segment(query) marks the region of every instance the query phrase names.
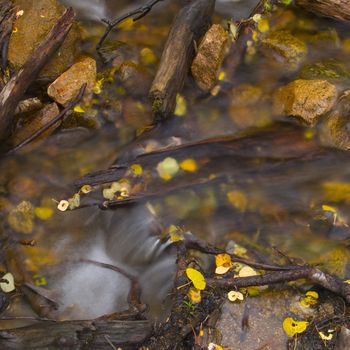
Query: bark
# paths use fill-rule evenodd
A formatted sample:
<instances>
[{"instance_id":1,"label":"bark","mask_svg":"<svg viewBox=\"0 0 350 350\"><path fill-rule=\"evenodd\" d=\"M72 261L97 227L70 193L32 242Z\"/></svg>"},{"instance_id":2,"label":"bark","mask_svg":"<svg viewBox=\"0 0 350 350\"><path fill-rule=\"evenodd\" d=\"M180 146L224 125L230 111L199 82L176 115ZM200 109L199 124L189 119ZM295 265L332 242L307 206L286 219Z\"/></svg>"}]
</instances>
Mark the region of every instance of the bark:
<instances>
[{"instance_id":1,"label":"bark","mask_svg":"<svg viewBox=\"0 0 350 350\"><path fill-rule=\"evenodd\" d=\"M195 0L180 10L173 23L165 45L158 70L150 90L150 96L154 113L155 123L166 118L174 111L176 103L176 96L181 90L195 54L195 44L205 33L209 28L215 4L215 0Z\"/></svg>"},{"instance_id":2,"label":"bark","mask_svg":"<svg viewBox=\"0 0 350 350\"><path fill-rule=\"evenodd\" d=\"M135 349L139 343L143 342L151 332L151 324L147 321L68 321L58 322L42 321L30 326L13 329L9 329L0 331L0 348L10 350L63 350L76 350L80 349L89 350L113 350L112 343L115 348L120 347L124 349Z\"/></svg>"},{"instance_id":3,"label":"bark","mask_svg":"<svg viewBox=\"0 0 350 350\"><path fill-rule=\"evenodd\" d=\"M69 7L46 37L39 47L34 51L20 70L13 76L0 93L0 141L5 139L9 134L13 121L13 115L19 102L28 88L51 57L61 45L72 26L75 16L73 9Z\"/></svg>"},{"instance_id":4,"label":"bark","mask_svg":"<svg viewBox=\"0 0 350 350\"><path fill-rule=\"evenodd\" d=\"M302 7L308 11L310 11L320 15L333 18L337 20L344 21L350 21L350 0L296 0L296 4Z\"/></svg>"}]
</instances>

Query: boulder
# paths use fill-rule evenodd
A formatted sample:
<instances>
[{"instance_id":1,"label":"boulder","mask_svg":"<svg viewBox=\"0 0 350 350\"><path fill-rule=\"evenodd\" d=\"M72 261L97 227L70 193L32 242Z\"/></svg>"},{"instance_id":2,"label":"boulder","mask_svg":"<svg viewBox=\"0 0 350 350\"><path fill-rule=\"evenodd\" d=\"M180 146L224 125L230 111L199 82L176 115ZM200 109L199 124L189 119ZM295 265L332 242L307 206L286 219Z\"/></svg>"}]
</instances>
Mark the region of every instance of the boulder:
<instances>
[{"instance_id":1,"label":"boulder","mask_svg":"<svg viewBox=\"0 0 350 350\"><path fill-rule=\"evenodd\" d=\"M337 91L336 87L327 81L323 80L308 80L298 79L280 88L274 95L274 109L277 114L285 114L289 116L299 118L307 124L312 126L316 124L320 117L331 110L337 98Z\"/></svg>"},{"instance_id":2,"label":"boulder","mask_svg":"<svg viewBox=\"0 0 350 350\"><path fill-rule=\"evenodd\" d=\"M9 63L16 71L26 62L32 53L41 43L52 28L56 23L63 13L65 9L57 0L13 0L17 13L23 13L17 17L14 27L9 43L8 56ZM76 48L79 35L78 27L73 25L72 29L66 38L63 44L40 73L39 78L49 80L53 80L60 74L73 64L77 57L78 53Z\"/></svg>"},{"instance_id":3,"label":"boulder","mask_svg":"<svg viewBox=\"0 0 350 350\"><path fill-rule=\"evenodd\" d=\"M216 83L218 72L224 58L225 49L228 38L228 34L222 26L218 24L214 24L206 33L198 48L198 51L191 67L192 75L200 89L204 91L208 91L212 89Z\"/></svg>"}]
</instances>

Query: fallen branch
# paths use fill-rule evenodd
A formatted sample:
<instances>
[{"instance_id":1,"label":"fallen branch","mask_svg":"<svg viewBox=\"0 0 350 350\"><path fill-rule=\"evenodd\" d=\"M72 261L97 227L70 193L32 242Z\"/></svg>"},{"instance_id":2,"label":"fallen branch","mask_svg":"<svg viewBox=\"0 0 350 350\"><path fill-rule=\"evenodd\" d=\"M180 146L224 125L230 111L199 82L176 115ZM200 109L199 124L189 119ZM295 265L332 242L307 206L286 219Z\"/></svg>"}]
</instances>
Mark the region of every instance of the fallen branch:
<instances>
[{"instance_id":1,"label":"fallen branch","mask_svg":"<svg viewBox=\"0 0 350 350\"><path fill-rule=\"evenodd\" d=\"M296 0L296 4L301 7L302 7L308 11L310 11L320 15L342 21L350 21L350 0Z\"/></svg>"},{"instance_id":2,"label":"fallen branch","mask_svg":"<svg viewBox=\"0 0 350 350\"><path fill-rule=\"evenodd\" d=\"M181 90L195 54L195 44L205 33L209 27L215 4L215 0L194 0L180 10L173 23L164 48L159 67L150 90L150 95L155 121L158 122L168 117L174 111L176 103L176 96Z\"/></svg>"},{"instance_id":3,"label":"fallen branch","mask_svg":"<svg viewBox=\"0 0 350 350\"><path fill-rule=\"evenodd\" d=\"M61 45L72 26L75 16L74 12L72 8L68 8L40 45L32 54L20 70L13 76L0 93L0 141L5 139L9 134L12 124L12 118L18 104L21 99L28 88L51 57Z\"/></svg>"},{"instance_id":4,"label":"fallen branch","mask_svg":"<svg viewBox=\"0 0 350 350\"><path fill-rule=\"evenodd\" d=\"M17 145L12 149L5 154L9 155L14 153L28 144L38 137L46 131L65 116L65 114L81 101L82 98L86 89L87 84L85 82L81 87L79 92L77 96L53 119L48 123L38 130L36 131L30 136Z\"/></svg>"},{"instance_id":5,"label":"fallen branch","mask_svg":"<svg viewBox=\"0 0 350 350\"><path fill-rule=\"evenodd\" d=\"M7 65L7 59L8 45L14 19L15 19L15 15L12 2L9 0L2 0L0 3L0 59L1 57L0 66L1 70L4 75Z\"/></svg>"},{"instance_id":6,"label":"fallen branch","mask_svg":"<svg viewBox=\"0 0 350 350\"><path fill-rule=\"evenodd\" d=\"M136 21L142 18L148 14L156 4L165 0L151 0L149 3L136 9L129 12L122 16L110 21L107 19L102 19L102 22L106 23L107 25L105 32L99 41L96 47L98 51L102 46L107 37L112 30L119 24L125 20L129 18L135 16L132 21Z\"/></svg>"}]
</instances>

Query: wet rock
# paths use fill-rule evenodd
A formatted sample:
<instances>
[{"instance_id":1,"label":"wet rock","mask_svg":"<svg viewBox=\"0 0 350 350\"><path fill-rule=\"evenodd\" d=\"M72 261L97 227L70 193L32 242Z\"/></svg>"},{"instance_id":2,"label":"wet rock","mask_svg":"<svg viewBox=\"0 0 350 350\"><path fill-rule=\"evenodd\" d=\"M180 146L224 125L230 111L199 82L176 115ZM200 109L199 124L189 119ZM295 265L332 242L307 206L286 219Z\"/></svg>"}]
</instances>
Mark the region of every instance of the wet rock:
<instances>
[{"instance_id":1,"label":"wet rock","mask_svg":"<svg viewBox=\"0 0 350 350\"><path fill-rule=\"evenodd\" d=\"M137 64L132 61L126 61L121 64L119 71L120 78L125 88L128 93L134 96L143 96L147 95L150 88L152 82L151 78L141 66Z\"/></svg>"},{"instance_id":2,"label":"wet rock","mask_svg":"<svg viewBox=\"0 0 350 350\"><path fill-rule=\"evenodd\" d=\"M56 103L52 103L45 106L39 111L31 116L27 116L22 118L20 124L15 131L11 139L11 142L14 146L17 145L26 139L34 133L53 120L60 112L58 107ZM54 124L46 131L39 137L33 141L32 145L37 144L36 141L41 140L47 137L58 128L62 121L59 121Z\"/></svg>"},{"instance_id":3,"label":"wet rock","mask_svg":"<svg viewBox=\"0 0 350 350\"><path fill-rule=\"evenodd\" d=\"M344 80L349 78L350 74L343 63L338 61L334 59L325 60L306 65L301 69L300 76L301 79L319 79L331 81L339 81Z\"/></svg>"},{"instance_id":4,"label":"wet rock","mask_svg":"<svg viewBox=\"0 0 350 350\"><path fill-rule=\"evenodd\" d=\"M8 218L8 222L11 228L17 232L21 233L28 234L32 233L34 226L34 208L31 203L27 201L23 201L15 208L9 213Z\"/></svg>"},{"instance_id":5,"label":"wet rock","mask_svg":"<svg viewBox=\"0 0 350 350\"><path fill-rule=\"evenodd\" d=\"M342 95L334 112L333 112L321 123L320 128L319 136L322 144L326 146L335 147L344 150L350 150L350 89Z\"/></svg>"},{"instance_id":6,"label":"wet rock","mask_svg":"<svg viewBox=\"0 0 350 350\"><path fill-rule=\"evenodd\" d=\"M218 72L223 60L226 45L228 38L228 34L222 26L218 24L214 24L206 33L199 46L198 51L191 67L192 74L199 88L204 91L208 91L212 89L216 83Z\"/></svg>"},{"instance_id":7,"label":"wet rock","mask_svg":"<svg viewBox=\"0 0 350 350\"><path fill-rule=\"evenodd\" d=\"M88 83L84 97L84 103L88 103L89 97L91 97L92 90L95 84L96 78L96 61L89 57L87 57L76 63L72 66L55 80L48 88L48 95L52 98L58 103L65 106L75 98L79 92L81 87L84 83Z\"/></svg>"},{"instance_id":8,"label":"wet rock","mask_svg":"<svg viewBox=\"0 0 350 350\"><path fill-rule=\"evenodd\" d=\"M267 57L272 57L276 62L287 64L286 68L292 69L296 69L301 62L303 61L307 54L307 47L305 43L296 37L292 35L289 31L283 30L273 32L268 36L262 40L262 44L263 52Z\"/></svg>"},{"instance_id":9,"label":"wet rock","mask_svg":"<svg viewBox=\"0 0 350 350\"><path fill-rule=\"evenodd\" d=\"M324 80L304 80L300 79L294 81L279 89L274 97L274 108L277 114L285 114L289 116L299 118L306 123L314 126L321 116L331 110L337 98L337 90L335 86Z\"/></svg>"},{"instance_id":10,"label":"wet rock","mask_svg":"<svg viewBox=\"0 0 350 350\"><path fill-rule=\"evenodd\" d=\"M19 16L15 21L14 28L9 44L8 58L11 66L17 71L25 62L31 54L41 43L63 13L65 9L57 0L13 0L17 11L23 11L23 15ZM76 48L79 37L79 32L75 24L71 30L60 49L55 54L48 64L44 67L39 76L41 78L51 80L51 81L73 64L76 59L78 53Z\"/></svg>"}]
</instances>

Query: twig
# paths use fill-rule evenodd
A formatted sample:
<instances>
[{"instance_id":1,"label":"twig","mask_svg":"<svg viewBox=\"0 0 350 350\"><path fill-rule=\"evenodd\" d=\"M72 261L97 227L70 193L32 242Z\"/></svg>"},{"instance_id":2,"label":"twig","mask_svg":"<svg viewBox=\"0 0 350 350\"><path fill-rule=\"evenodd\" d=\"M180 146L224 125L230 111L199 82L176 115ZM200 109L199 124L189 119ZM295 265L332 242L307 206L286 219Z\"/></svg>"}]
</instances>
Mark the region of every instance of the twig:
<instances>
[{"instance_id":1,"label":"twig","mask_svg":"<svg viewBox=\"0 0 350 350\"><path fill-rule=\"evenodd\" d=\"M82 98L86 89L87 84L85 82L81 87L79 92L75 99L68 104L57 116L48 123L38 130L34 132L34 133L17 145L12 149L5 154L9 155L14 153L28 144L46 131L53 125L65 116L66 113L76 105L77 105Z\"/></svg>"},{"instance_id":2,"label":"twig","mask_svg":"<svg viewBox=\"0 0 350 350\"><path fill-rule=\"evenodd\" d=\"M5 86L0 93L0 140L4 140L9 134L12 124L12 117L19 102L28 88L51 57L61 45L71 28L75 17L74 12L72 8L68 8L42 42L37 49L35 49L21 69L13 76Z\"/></svg>"},{"instance_id":3,"label":"twig","mask_svg":"<svg viewBox=\"0 0 350 350\"><path fill-rule=\"evenodd\" d=\"M12 2L8 0L0 1L0 58L1 56L0 67L2 72L4 75L7 65L7 61L8 45L14 19L15 19L15 15Z\"/></svg>"},{"instance_id":4,"label":"twig","mask_svg":"<svg viewBox=\"0 0 350 350\"><path fill-rule=\"evenodd\" d=\"M133 19L134 22L144 17L145 16L152 10L153 6L160 2L165 0L151 0L149 3L136 9L129 12L111 21L107 19L102 19L102 22L106 23L107 25L105 32L99 41L96 47L97 50L99 50L103 44L109 34L113 29L116 26L125 20L131 17L135 16Z\"/></svg>"}]
</instances>

